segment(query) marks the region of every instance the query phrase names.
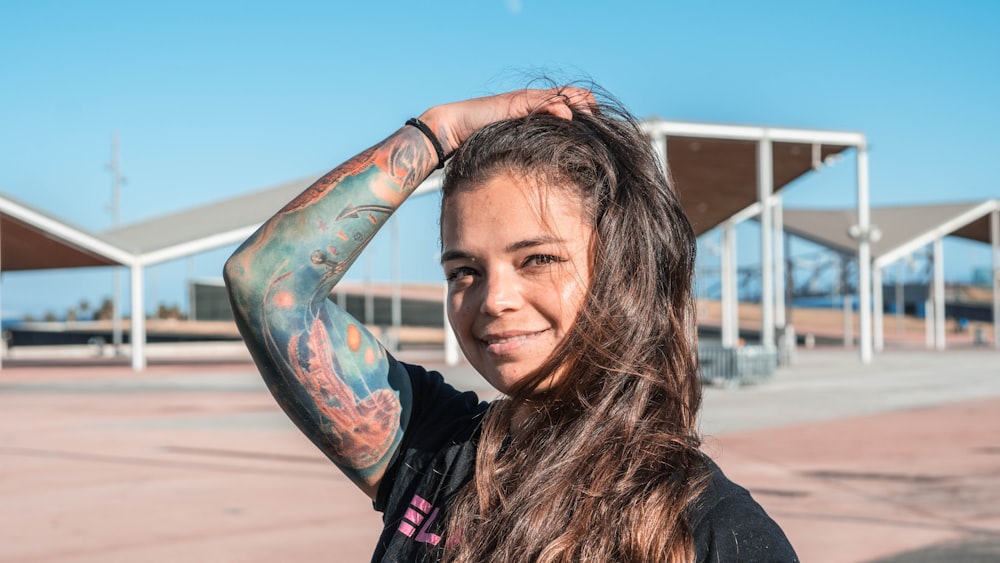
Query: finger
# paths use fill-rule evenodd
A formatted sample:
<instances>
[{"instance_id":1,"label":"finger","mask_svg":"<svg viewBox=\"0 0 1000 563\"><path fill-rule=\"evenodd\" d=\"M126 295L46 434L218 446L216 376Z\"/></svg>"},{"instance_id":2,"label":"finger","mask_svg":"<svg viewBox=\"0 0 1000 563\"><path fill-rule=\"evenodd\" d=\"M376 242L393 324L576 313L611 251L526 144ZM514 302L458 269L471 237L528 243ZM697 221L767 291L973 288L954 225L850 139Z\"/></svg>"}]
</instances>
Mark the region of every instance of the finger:
<instances>
[{"instance_id":1,"label":"finger","mask_svg":"<svg viewBox=\"0 0 1000 563\"><path fill-rule=\"evenodd\" d=\"M563 87L554 89L536 92L542 97L541 103L537 103L534 111L554 115L558 117L571 120L574 111L591 114L596 105L596 99L590 90L574 87Z\"/></svg>"},{"instance_id":2,"label":"finger","mask_svg":"<svg viewBox=\"0 0 1000 563\"><path fill-rule=\"evenodd\" d=\"M567 105L578 111L586 113L592 113L593 109L597 107L597 102L592 90L576 87L566 87L560 90L560 94L566 101Z\"/></svg>"}]
</instances>

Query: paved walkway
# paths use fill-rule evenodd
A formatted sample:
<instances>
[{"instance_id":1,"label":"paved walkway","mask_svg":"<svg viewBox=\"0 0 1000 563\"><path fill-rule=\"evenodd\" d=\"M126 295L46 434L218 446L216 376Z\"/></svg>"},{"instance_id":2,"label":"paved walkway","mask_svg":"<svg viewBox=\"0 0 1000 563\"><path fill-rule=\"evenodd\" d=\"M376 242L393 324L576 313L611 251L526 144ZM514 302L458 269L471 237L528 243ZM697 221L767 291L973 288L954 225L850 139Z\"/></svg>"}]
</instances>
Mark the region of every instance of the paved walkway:
<instances>
[{"instance_id":1,"label":"paved walkway","mask_svg":"<svg viewBox=\"0 0 1000 563\"><path fill-rule=\"evenodd\" d=\"M160 364L139 375L120 365L4 367L0 374L0 561L22 562L313 561L368 561L380 524L368 501L319 454L279 412L250 364L240 363L207 365ZM707 449L733 479L749 488L787 532L803 561L911 563L926 561L1000 561L1000 353L987 351L893 353L877 356L873 366L860 367L853 352L813 349L764 385L735 389L707 389L702 424ZM484 390L484 384L466 367L447 371L457 385Z\"/></svg>"}]
</instances>

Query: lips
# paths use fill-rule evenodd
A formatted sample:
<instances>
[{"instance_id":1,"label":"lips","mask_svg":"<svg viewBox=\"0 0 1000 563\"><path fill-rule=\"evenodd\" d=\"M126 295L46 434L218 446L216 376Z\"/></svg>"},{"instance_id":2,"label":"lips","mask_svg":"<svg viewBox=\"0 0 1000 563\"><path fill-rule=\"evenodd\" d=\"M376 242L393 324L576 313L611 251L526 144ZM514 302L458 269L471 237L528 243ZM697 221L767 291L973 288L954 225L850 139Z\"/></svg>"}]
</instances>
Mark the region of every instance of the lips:
<instances>
[{"instance_id":1,"label":"lips","mask_svg":"<svg viewBox=\"0 0 1000 563\"><path fill-rule=\"evenodd\" d=\"M538 337L549 330L548 329L530 332L514 332L494 334L487 334L479 339L485 346L487 352L493 355L505 355L531 343Z\"/></svg>"}]
</instances>

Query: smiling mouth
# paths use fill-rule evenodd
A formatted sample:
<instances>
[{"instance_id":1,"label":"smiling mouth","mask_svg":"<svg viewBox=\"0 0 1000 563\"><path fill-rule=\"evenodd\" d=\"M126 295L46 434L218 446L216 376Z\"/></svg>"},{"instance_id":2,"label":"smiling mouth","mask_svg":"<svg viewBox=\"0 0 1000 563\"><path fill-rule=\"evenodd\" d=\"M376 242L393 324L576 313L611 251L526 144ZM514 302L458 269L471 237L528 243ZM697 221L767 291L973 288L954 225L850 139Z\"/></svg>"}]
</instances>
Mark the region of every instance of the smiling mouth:
<instances>
[{"instance_id":1,"label":"smiling mouth","mask_svg":"<svg viewBox=\"0 0 1000 563\"><path fill-rule=\"evenodd\" d=\"M490 354L501 355L511 352L519 348L531 340L546 332L548 329L531 333L520 334L512 336L495 338L485 338L481 340Z\"/></svg>"}]
</instances>

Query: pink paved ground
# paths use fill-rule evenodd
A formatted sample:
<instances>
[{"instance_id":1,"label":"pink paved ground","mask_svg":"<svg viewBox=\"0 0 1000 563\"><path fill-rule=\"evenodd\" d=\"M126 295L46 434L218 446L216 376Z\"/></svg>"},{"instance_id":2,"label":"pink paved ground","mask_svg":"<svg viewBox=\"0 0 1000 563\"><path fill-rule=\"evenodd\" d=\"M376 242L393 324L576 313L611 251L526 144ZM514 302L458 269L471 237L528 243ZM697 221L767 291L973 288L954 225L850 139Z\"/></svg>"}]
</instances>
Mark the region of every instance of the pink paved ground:
<instances>
[{"instance_id":1,"label":"pink paved ground","mask_svg":"<svg viewBox=\"0 0 1000 563\"><path fill-rule=\"evenodd\" d=\"M724 434L708 441L705 449L716 459L731 478L748 488L782 526L804 561L850 562L866 561L951 540L960 540L986 534L1000 536L1000 397L925 408L772 429Z\"/></svg>"},{"instance_id":2,"label":"pink paved ground","mask_svg":"<svg viewBox=\"0 0 1000 563\"><path fill-rule=\"evenodd\" d=\"M285 420L248 365L223 366L155 366L139 376L124 367L5 368L0 374L0 562L318 561L368 561L380 521L368 502ZM787 532L804 562L862 562L956 538L1000 533L1000 397L760 430L723 433L707 439L706 449L733 479L749 488Z\"/></svg>"}]
</instances>

